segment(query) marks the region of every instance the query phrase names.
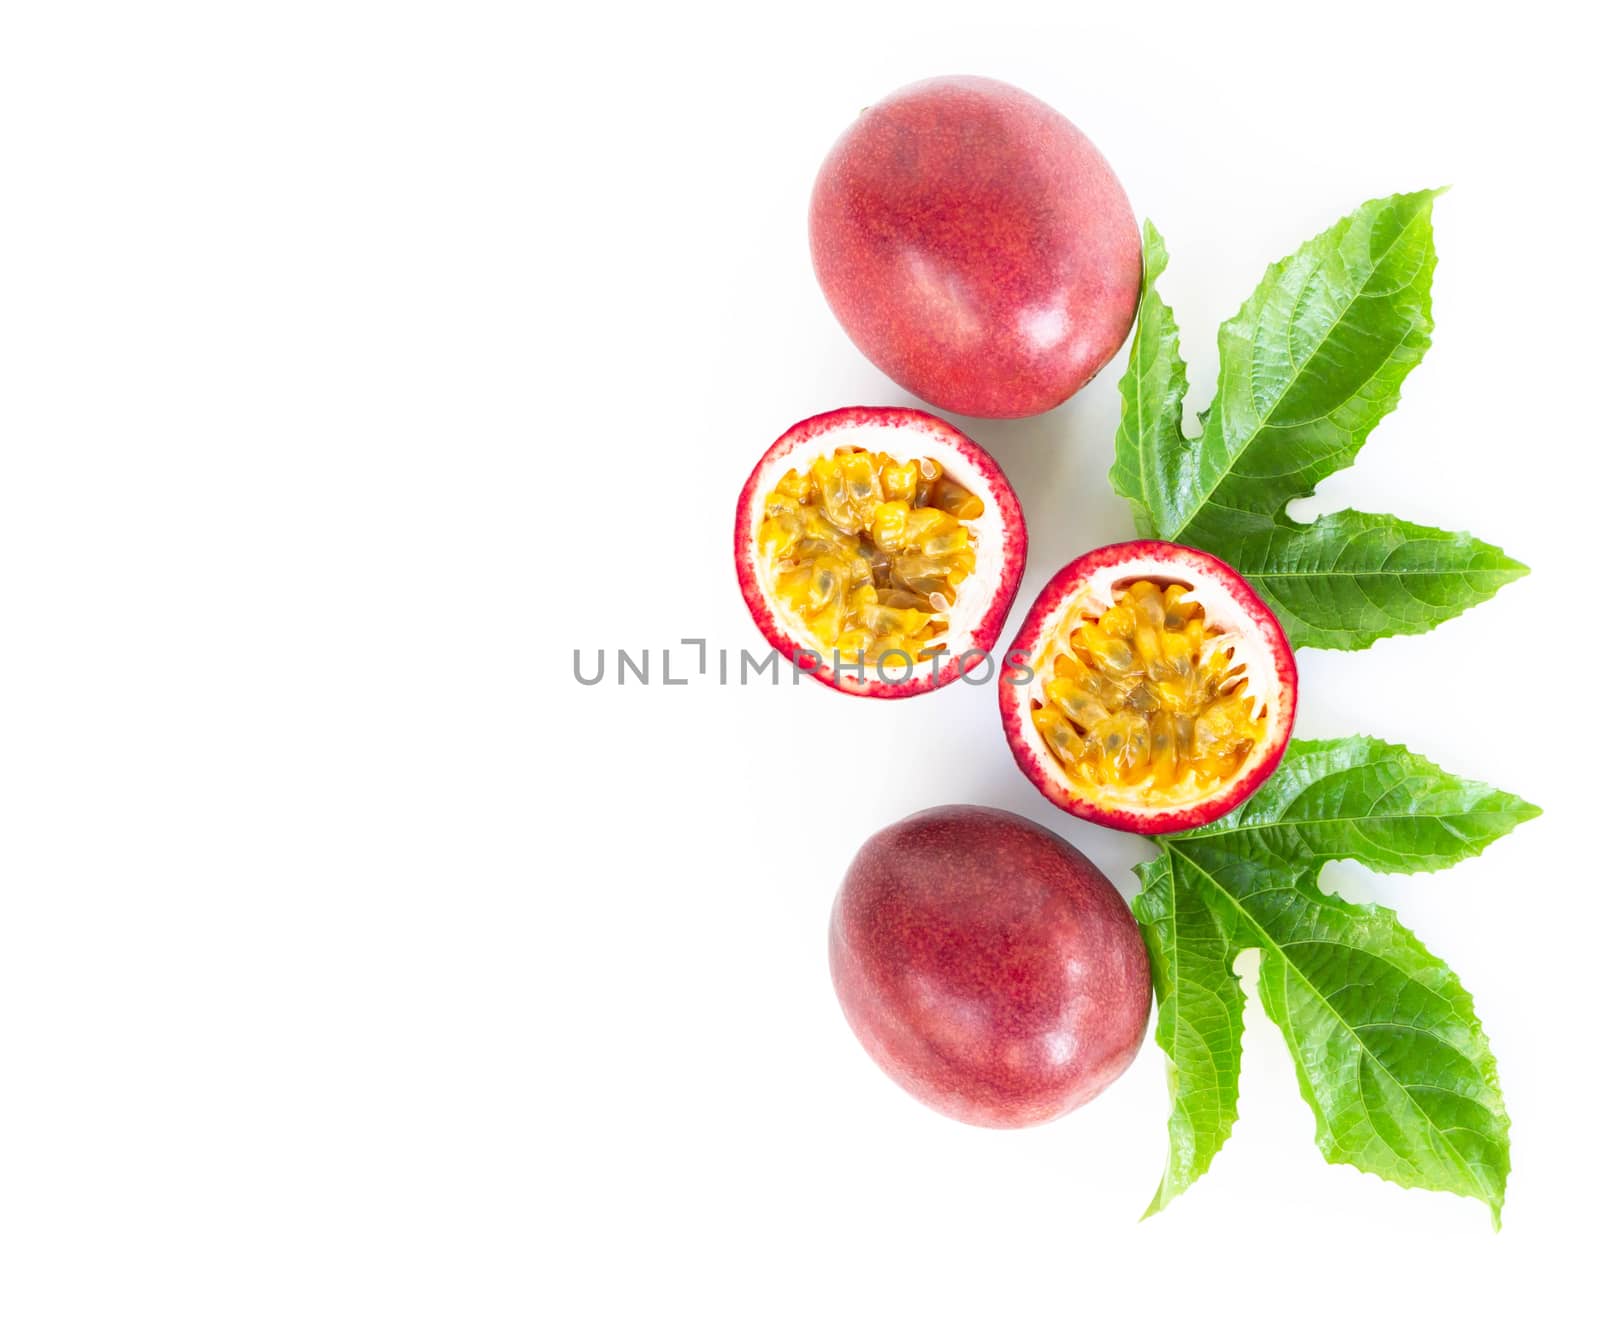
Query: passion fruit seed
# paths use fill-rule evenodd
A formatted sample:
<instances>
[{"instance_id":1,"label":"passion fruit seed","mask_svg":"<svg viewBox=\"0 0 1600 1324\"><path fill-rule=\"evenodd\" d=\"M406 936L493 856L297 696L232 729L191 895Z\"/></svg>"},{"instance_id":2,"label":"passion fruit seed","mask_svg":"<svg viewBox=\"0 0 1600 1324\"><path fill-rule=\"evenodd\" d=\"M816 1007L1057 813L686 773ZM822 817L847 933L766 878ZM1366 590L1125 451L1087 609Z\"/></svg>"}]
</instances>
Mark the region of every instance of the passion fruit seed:
<instances>
[{"instance_id":1,"label":"passion fruit seed","mask_svg":"<svg viewBox=\"0 0 1600 1324\"><path fill-rule=\"evenodd\" d=\"M1175 798L1209 790L1234 776L1266 731L1266 721L1230 648L1214 643L1222 632L1208 625L1202 606L1187 597L1188 587L1175 583L1163 588L1141 579L1115 593L1113 605L1096 619L1074 618L1043 653L1046 702L1033 706L1032 721L1071 781L1081 786L1136 786Z\"/></svg>"},{"instance_id":2,"label":"passion fruit seed","mask_svg":"<svg viewBox=\"0 0 1600 1324\"><path fill-rule=\"evenodd\" d=\"M777 597L803 620L819 646L860 661L876 661L896 649L919 661L941 650L958 587L977 567L972 522L984 514L983 500L945 474L936 460L925 457L898 462L887 454L846 447L817 458L805 474L790 468L766 497L757 543Z\"/></svg>"}]
</instances>

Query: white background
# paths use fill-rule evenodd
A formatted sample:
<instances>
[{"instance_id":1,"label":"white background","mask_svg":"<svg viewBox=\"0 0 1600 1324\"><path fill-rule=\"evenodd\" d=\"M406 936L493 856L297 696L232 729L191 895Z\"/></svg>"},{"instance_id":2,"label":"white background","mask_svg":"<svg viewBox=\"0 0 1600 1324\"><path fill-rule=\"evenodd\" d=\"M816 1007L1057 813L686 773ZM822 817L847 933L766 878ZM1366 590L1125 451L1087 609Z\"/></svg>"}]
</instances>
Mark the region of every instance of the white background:
<instances>
[{"instance_id":1,"label":"white background","mask_svg":"<svg viewBox=\"0 0 1600 1324\"><path fill-rule=\"evenodd\" d=\"M1594 1151L1595 725L1593 108L1589 47L1554 6L1287 6L1052 4L603 9L445 4L6 5L0 28L0 1316L9 1321L1291 1319L1524 1318L1590 1280ZM1533 565L1533 576L1431 635L1302 659L1302 735L1380 734L1541 803L1546 816L1445 876L1379 879L1346 865L1326 877L1346 895L1388 903L1461 974L1495 1043L1515 1131L1504 1233L1480 1206L1323 1165L1282 1044L1252 1005L1240 1125L1209 1176L1157 1220L1138 1222L1164 1160L1164 1064L1152 1044L1100 1100L1057 1124L1014 1134L963 1128L909 1101L868 1062L835 1008L823 943L831 894L859 841L902 814L948 800L1007 806L1064 832L1126 890L1147 846L1057 814L1014 770L988 689L883 705L802 688L579 687L572 649L756 646L728 555L735 493L756 456L792 421L839 404L907 402L845 341L810 277L804 211L815 166L858 109L907 81L949 71L1001 76L1053 102L1095 140L1165 236L1197 407L1215 379L1214 333L1271 261L1370 195L1452 182L1437 211L1436 345L1357 465L1307 510L1357 506L1478 533ZM1132 527L1107 485L1119 362L1073 401L1036 421L964 425L1001 460L1024 500L1034 551L1015 617L1056 567Z\"/></svg>"}]
</instances>

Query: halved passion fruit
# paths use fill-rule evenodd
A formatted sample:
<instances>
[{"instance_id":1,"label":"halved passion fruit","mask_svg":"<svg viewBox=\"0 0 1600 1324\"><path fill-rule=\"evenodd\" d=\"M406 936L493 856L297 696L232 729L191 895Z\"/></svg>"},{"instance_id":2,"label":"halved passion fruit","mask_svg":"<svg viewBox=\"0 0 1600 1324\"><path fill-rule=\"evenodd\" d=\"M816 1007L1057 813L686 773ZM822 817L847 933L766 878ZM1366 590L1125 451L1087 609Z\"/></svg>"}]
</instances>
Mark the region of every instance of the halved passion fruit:
<instances>
[{"instance_id":1,"label":"halved passion fruit","mask_svg":"<svg viewBox=\"0 0 1600 1324\"><path fill-rule=\"evenodd\" d=\"M1289 739L1297 703L1297 674L1292 652L1277 619L1236 571L1208 553L1168 543L1137 541L1102 548L1070 563L1047 584L1006 654L999 699L1007 737L1019 766L1049 799L1080 818L1127 831L1154 835L1190 829L1215 820L1241 803L1276 769Z\"/></svg>"},{"instance_id":2,"label":"halved passion fruit","mask_svg":"<svg viewBox=\"0 0 1600 1324\"><path fill-rule=\"evenodd\" d=\"M993 458L957 429L929 414L914 409L856 407L821 414L793 426L767 450L740 493L735 533L735 553L741 589L757 625L775 650L826 684L847 692L891 699L924 693L968 673L994 674L991 653L1018 588L1026 554L1026 533L1019 502Z\"/></svg>"}]
</instances>

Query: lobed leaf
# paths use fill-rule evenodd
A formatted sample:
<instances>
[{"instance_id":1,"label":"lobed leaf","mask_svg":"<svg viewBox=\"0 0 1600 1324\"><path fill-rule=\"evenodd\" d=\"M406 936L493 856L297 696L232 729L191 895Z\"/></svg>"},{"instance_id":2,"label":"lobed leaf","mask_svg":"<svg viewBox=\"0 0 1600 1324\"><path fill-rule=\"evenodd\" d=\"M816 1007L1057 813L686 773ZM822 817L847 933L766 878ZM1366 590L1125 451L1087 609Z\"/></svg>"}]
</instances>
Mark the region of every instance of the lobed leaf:
<instances>
[{"instance_id":1,"label":"lobed leaf","mask_svg":"<svg viewBox=\"0 0 1600 1324\"><path fill-rule=\"evenodd\" d=\"M1150 1211L1160 1208L1202 1173L1226 1138L1235 1115L1239 1043L1232 964L1251 947L1262 952L1259 991L1265 1011L1284 1033L1325 1156L1406 1186L1454 1192L1485 1201L1498 1225L1509 1163L1509 1126L1487 1037L1457 977L1383 907L1356 905L1321 891L1316 880L1326 861L1347 858L1390 873L1443 868L1479 851L1539 811L1515 796L1452 775L1398 745L1358 738L1293 742L1278 772L1248 803L1208 827L1161 839L1162 857L1138 870L1145 885L1134 904L1151 949L1161 1008L1156 1036L1171 1060L1173 1106L1168 1169Z\"/></svg>"},{"instance_id":2,"label":"lobed leaf","mask_svg":"<svg viewBox=\"0 0 1600 1324\"><path fill-rule=\"evenodd\" d=\"M1370 201L1272 267L1238 314L1219 330L1219 389L1196 438L1184 437L1180 415L1187 386L1174 315L1154 287L1168 260L1160 234L1147 223L1145 283L1127 370L1120 385L1123 402L1111 478L1114 489L1130 501L1140 534L1191 544L1223 558L1246 576L1274 609L1295 647L1359 649L1390 635L1421 633L1478 604L1527 569L1486 542L1388 517L1346 510L1303 525L1288 516L1287 505L1354 460L1373 428L1398 402L1402 382L1427 349L1432 332L1431 281L1436 261L1431 224L1432 190Z\"/></svg>"}]
</instances>

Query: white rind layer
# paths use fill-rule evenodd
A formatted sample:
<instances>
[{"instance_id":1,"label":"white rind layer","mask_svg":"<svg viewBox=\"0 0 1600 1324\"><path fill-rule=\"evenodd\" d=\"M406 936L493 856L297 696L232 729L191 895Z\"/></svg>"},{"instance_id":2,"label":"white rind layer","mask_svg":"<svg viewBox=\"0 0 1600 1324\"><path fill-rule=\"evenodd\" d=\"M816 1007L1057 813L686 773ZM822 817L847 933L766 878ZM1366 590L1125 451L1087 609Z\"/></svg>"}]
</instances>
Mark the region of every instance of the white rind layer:
<instances>
[{"instance_id":1,"label":"white rind layer","mask_svg":"<svg viewBox=\"0 0 1600 1324\"><path fill-rule=\"evenodd\" d=\"M758 468L755 489L762 504L788 470L806 471L817 458L851 447L888 454L899 463L922 457L935 459L949 477L982 499L985 511L975 520L962 521L969 530L976 555L976 570L957 590L947 622L945 659L957 657L972 647L975 633L1002 579L1010 535L1001 513L1001 503L986 475L952 444L918 428L860 423L840 426L817 434L776 455L768 456ZM774 617L794 640L818 652L831 667L832 649L824 651L811 635L807 622L774 591L774 572L757 547L761 518L759 512L751 520L746 552L762 593ZM934 661L919 662L906 674L898 656L885 663L885 670L896 679L908 674L911 681L933 675Z\"/></svg>"},{"instance_id":2,"label":"white rind layer","mask_svg":"<svg viewBox=\"0 0 1600 1324\"><path fill-rule=\"evenodd\" d=\"M1164 585L1176 582L1187 586L1186 600L1200 604L1209 628L1221 629L1202 649L1202 662L1218 651L1233 650L1233 660L1245 667L1247 692L1257 700L1256 717L1265 716L1268 739L1259 741L1231 780L1246 780L1266 759L1277 757L1279 745L1271 737L1286 719L1277 678L1277 662L1267 641L1255 627L1250 610L1221 581L1186 572L1181 558L1143 557L1093 570L1078 592L1065 598L1043 619L1038 636L1042 643L1027 663L1034 671L1023 710L1048 701L1043 689L1060 640L1086 618L1096 618L1115 604L1114 589L1144 579ZM1125 787L1110 785L1095 788L1095 799L1109 808L1140 813L1155 803L1179 805L1201 794L1194 771L1185 772L1172 787L1156 792L1152 778ZM1060 764L1031 720L1020 722L1020 737L1046 767L1059 770ZM1064 771L1059 772L1061 782L1071 784Z\"/></svg>"}]
</instances>

